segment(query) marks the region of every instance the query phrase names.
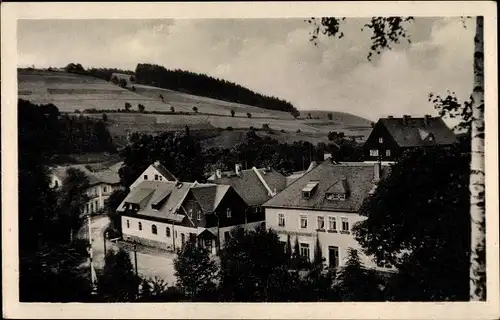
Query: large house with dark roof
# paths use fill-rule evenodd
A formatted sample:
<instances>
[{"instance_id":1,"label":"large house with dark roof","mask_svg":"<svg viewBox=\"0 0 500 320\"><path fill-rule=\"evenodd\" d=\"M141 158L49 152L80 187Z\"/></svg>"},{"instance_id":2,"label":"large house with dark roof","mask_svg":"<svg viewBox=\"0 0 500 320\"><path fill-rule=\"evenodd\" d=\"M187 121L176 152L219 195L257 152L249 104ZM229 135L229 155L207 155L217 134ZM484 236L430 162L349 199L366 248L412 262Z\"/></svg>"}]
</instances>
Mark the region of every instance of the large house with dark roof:
<instances>
[{"instance_id":1,"label":"large house with dark roof","mask_svg":"<svg viewBox=\"0 0 500 320\"><path fill-rule=\"evenodd\" d=\"M67 169L72 168L77 169L83 172L88 179L88 183L89 185L86 192L88 197L88 200L84 207L84 214L103 212L105 201L113 191L120 186L120 178L117 169L115 171L115 167L105 168L98 167L91 165L71 165L69 166L57 166L50 169L49 174L50 181L49 186L52 188L58 188L62 186L67 176Z\"/></svg>"},{"instance_id":2,"label":"large house with dark roof","mask_svg":"<svg viewBox=\"0 0 500 320\"><path fill-rule=\"evenodd\" d=\"M456 141L456 137L454 133L444 122L441 117L432 117L427 115L422 118L414 118L406 115L401 118L388 117L379 119L364 145L364 157L365 161L375 161L394 162L402 155L405 150L417 147L453 145Z\"/></svg>"},{"instance_id":3,"label":"large house with dark roof","mask_svg":"<svg viewBox=\"0 0 500 320\"><path fill-rule=\"evenodd\" d=\"M363 163L355 162L337 163L331 159L327 159L300 177L263 205L265 207L266 227L274 229L278 234L281 242L286 243L289 236L292 244L298 239L300 250L300 254L312 260L314 255L316 241L318 237L327 264L331 267L338 267L344 264L349 248L359 249L359 245L352 234L352 226L363 219L358 212L364 200L375 191L378 181L384 176L388 174L389 166L379 163ZM374 262L364 255L360 255L363 262L368 266L375 266Z\"/></svg>"},{"instance_id":4,"label":"large house with dark roof","mask_svg":"<svg viewBox=\"0 0 500 320\"><path fill-rule=\"evenodd\" d=\"M234 171L224 171L218 170L208 178L208 181L220 185L230 185L236 191L251 208L246 214L254 220L265 220L264 212L262 205L286 187L286 177L280 173L270 168L253 168L244 170L237 164Z\"/></svg>"},{"instance_id":5,"label":"large house with dark roof","mask_svg":"<svg viewBox=\"0 0 500 320\"><path fill-rule=\"evenodd\" d=\"M138 182L116 210L121 216L123 238L128 241L134 241L146 245L174 251L182 247L189 237L196 237L199 244L207 248L215 254L228 238L233 227L253 228L264 223L263 219L257 220L251 216L247 216L248 206L244 199L236 192L232 186L211 183L183 182L158 179L154 180L149 179Z\"/></svg>"}]
</instances>

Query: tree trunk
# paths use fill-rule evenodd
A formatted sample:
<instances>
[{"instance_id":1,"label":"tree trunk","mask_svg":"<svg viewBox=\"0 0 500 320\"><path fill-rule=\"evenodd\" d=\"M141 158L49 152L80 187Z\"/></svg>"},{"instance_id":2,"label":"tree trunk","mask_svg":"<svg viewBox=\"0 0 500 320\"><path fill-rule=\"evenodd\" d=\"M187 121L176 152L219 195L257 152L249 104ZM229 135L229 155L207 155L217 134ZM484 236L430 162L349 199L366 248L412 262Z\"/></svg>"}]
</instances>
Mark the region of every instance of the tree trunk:
<instances>
[{"instance_id":1,"label":"tree trunk","mask_svg":"<svg viewBox=\"0 0 500 320\"><path fill-rule=\"evenodd\" d=\"M472 114L473 118L472 123L470 191L471 201L470 213L471 217L471 240L470 273L470 300L477 301L482 301L486 300L486 282L485 251L485 203L484 142L484 62L483 35L483 17L478 16L476 19L476 32L474 40L474 85L472 97Z\"/></svg>"}]
</instances>

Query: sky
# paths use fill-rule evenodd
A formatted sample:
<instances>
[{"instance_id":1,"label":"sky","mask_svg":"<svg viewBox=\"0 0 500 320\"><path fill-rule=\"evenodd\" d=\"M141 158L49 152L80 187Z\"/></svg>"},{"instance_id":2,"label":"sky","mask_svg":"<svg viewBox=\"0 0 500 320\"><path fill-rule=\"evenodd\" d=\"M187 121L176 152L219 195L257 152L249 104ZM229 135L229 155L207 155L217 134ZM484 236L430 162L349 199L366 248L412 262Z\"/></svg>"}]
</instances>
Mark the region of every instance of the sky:
<instances>
[{"instance_id":1,"label":"sky","mask_svg":"<svg viewBox=\"0 0 500 320\"><path fill-rule=\"evenodd\" d=\"M19 20L17 31L18 67L33 66L37 68L62 67L71 62L80 63L85 67L109 67L135 70L137 63L155 63L170 69L182 69L206 74L240 84L262 94L275 96L290 102L299 110L323 110L347 112L373 120L390 115L399 116L406 113L413 116L438 115L428 100L428 93L446 95L446 90L455 91L460 101L467 99L472 91L473 75L472 65L474 26L472 21L468 21L465 28L460 18L431 18L417 17L408 27L411 44L405 41L392 50L383 52L369 62L367 57L371 44L371 30L360 30L368 20L348 17L341 26L345 36L341 39L320 36L317 47L309 42L312 26L302 19L205 19L127 20Z\"/></svg>"}]
</instances>

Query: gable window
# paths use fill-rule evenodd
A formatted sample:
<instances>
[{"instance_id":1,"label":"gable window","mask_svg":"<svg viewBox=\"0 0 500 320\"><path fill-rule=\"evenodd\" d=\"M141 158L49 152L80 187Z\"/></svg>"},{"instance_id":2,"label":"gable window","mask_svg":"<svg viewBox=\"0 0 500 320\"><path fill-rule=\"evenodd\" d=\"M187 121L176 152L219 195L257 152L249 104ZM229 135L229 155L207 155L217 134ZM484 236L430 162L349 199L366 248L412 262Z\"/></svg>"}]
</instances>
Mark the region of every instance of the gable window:
<instances>
[{"instance_id":1,"label":"gable window","mask_svg":"<svg viewBox=\"0 0 500 320\"><path fill-rule=\"evenodd\" d=\"M379 137L378 140L379 143L383 143L383 137Z\"/></svg>"},{"instance_id":2,"label":"gable window","mask_svg":"<svg viewBox=\"0 0 500 320\"><path fill-rule=\"evenodd\" d=\"M390 150L386 150L385 154L386 156L387 157L391 156L391 151Z\"/></svg>"},{"instance_id":3,"label":"gable window","mask_svg":"<svg viewBox=\"0 0 500 320\"><path fill-rule=\"evenodd\" d=\"M349 231L349 223L348 219L343 217L342 219L341 217L342 225L342 231Z\"/></svg>"},{"instance_id":4,"label":"gable window","mask_svg":"<svg viewBox=\"0 0 500 320\"><path fill-rule=\"evenodd\" d=\"M317 219L317 229L322 230L324 230L325 226L325 224L324 217L322 216L318 216Z\"/></svg>"},{"instance_id":5,"label":"gable window","mask_svg":"<svg viewBox=\"0 0 500 320\"><path fill-rule=\"evenodd\" d=\"M226 212L227 218L231 218L231 209L229 208L227 208Z\"/></svg>"},{"instance_id":6,"label":"gable window","mask_svg":"<svg viewBox=\"0 0 500 320\"><path fill-rule=\"evenodd\" d=\"M300 243L299 247L300 249L300 255L308 260L310 259L310 249L309 244L305 243Z\"/></svg>"},{"instance_id":7,"label":"gable window","mask_svg":"<svg viewBox=\"0 0 500 320\"><path fill-rule=\"evenodd\" d=\"M138 222L138 227L139 231L142 231L142 223L140 222Z\"/></svg>"},{"instance_id":8,"label":"gable window","mask_svg":"<svg viewBox=\"0 0 500 320\"><path fill-rule=\"evenodd\" d=\"M301 215L300 218L300 226L302 229L306 229L307 227L307 216L305 215Z\"/></svg>"},{"instance_id":9,"label":"gable window","mask_svg":"<svg viewBox=\"0 0 500 320\"><path fill-rule=\"evenodd\" d=\"M166 237L170 238L171 234L171 231L169 227L166 227Z\"/></svg>"},{"instance_id":10,"label":"gable window","mask_svg":"<svg viewBox=\"0 0 500 320\"><path fill-rule=\"evenodd\" d=\"M336 217L334 217L330 216L329 219L329 230L332 231L336 231L337 229L336 221Z\"/></svg>"},{"instance_id":11,"label":"gable window","mask_svg":"<svg viewBox=\"0 0 500 320\"><path fill-rule=\"evenodd\" d=\"M284 214L280 213L279 215L278 213L278 225L281 227L285 227L285 218Z\"/></svg>"},{"instance_id":12,"label":"gable window","mask_svg":"<svg viewBox=\"0 0 500 320\"><path fill-rule=\"evenodd\" d=\"M160 181L162 181L163 176L160 175L159 178Z\"/></svg>"},{"instance_id":13,"label":"gable window","mask_svg":"<svg viewBox=\"0 0 500 320\"><path fill-rule=\"evenodd\" d=\"M201 219L201 211L198 211L197 214L197 220L200 221Z\"/></svg>"},{"instance_id":14,"label":"gable window","mask_svg":"<svg viewBox=\"0 0 500 320\"><path fill-rule=\"evenodd\" d=\"M158 174L155 174L154 179L155 177L155 181L158 180L159 180L159 178Z\"/></svg>"},{"instance_id":15,"label":"gable window","mask_svg":"<svg viewBox=\"0 0 500 320\"><path fill-rule=\"evenodd\" d=\"M371 150L370 151L370 156L377 156L379 155L379 151L377 149L373 149Z\"/></svg>"},{"instance_id":16,"label":"gable window","mask_svg":"<svg viewBox=\"0 0 500 320\"><path fill-rule=\"evenodd\" d=\"M144 177L144 180L148 180L148 175L144 175L143 179Z\"/></svg>"},{"instance_id":17,"label":"gable window","mask_svg":"<svg viewBox=\"0 0 500 320\"><path fill-rule=\"evenodd\" d=\"M129 228L130 228L130 220L127 219L126 222L126 227Z\"/></svg>"},{"instance_id":18,"label":"gable window","mask_svg":"<svg viewBox=\"0 0 500 320\"><path fill-rule=\"evenodd\" d=\"M156 234L155 235L157 234L157 229L156 225L153 224L151 228L152 234Z\"/></svg>"}]
</instances>

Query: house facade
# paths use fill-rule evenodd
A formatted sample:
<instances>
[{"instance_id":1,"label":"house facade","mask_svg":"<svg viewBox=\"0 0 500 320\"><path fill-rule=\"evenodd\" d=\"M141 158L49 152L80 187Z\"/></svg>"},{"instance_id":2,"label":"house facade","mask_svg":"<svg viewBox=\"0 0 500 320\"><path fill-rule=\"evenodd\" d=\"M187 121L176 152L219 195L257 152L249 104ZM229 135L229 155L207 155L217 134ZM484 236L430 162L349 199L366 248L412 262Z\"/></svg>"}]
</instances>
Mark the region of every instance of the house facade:
<instances>
[{"instance_id":1,"label":"house facade","mask_svg":"<svg viewBox=\"0 0 500 320\"><path fill-rule=\"evenodd\" d=\"M262 205L286 187L286 177L280 173L270 168L258 168L254 167L243 170L238 163L233 171L225 171L217 170L206 180L219 185L230 185L240 195L250 208L247 212L247 219L258 221L265 221L265 214Z\"/></svg>"},{"instance_id":2,"label":"house facade","mask_svg":"<svg viewBox=\"0 0 500 320\"><path fill-rule=\"evenodd\" d=\"M88 199L84 206L83 213L86 214L94 214L102 212L104 210L105 202L113 191L120 186L120 178L117 171L107 168L102 168L94 170L90 165L73 165L71 166L59 166L51 168L49 176L50 181L49 186L52 188L58 188L62 187L67 176L67 170L73 168L82 171L88 179L88 187L86 191Z\"/></svg>"},{"instance_id":3,"label":"house facade","mask_svg":"<svg viewBox=\"0 0 500 320\"><path fill-rule=\"evenodd\" d=\"M161 181L141 181L135 188L131 189L129 194L120 205L117 210L121 216L123 240L140 243L145 245L173 251L181 248L190 237L196 237L198 243L215 254L230 236L231 230L236 227L253 228L265 222L261 220L247 220L245 214L249 207L236 191L229 185L206 184L173 181Z\"/></svg>"},{"instance_id":4,"label":"house facade","mask_svg":"<svg viewBox=\"0 0 500 320\"><path fill-rule=\"evenodd\" d=\"M178 179L174 175L163 166L159 161L156 161L148 167L129 187L131 189L135 188L137 185L143 181L175 181Z\"/></svg>"},{"instance_id":5,"label":"house facade","mask_svg":"<svg viewBox=\"0 0 500 320\"><path fill-rule=\"evenodd\" d=\"M453 145L456 141L456 137L454 133L444 122L441 117L436 117L426 116L422 118L413 118L406 115L401 118L388 117L379 119L365 143L363 148L365 161L370 162L380 161L385 162L393 162L400 158L404 151L416 147Z\"/></svg>"},{"instance_id":6,"label":"house facade","mask_svg":"<svg viewBox=\"0 0 500 320\"><path fill-rule=\"evenodd\" d=\"M289 237L292 247L297 239L301 255L312 261L314 256L315 246L318 238L327 266L334 268L343 266L348 255L349 248L357 249L364 264L369 267L376 267L372 259L362 254L358 243L353 236L352 229L354 225L364 219L358 212L365 198L374 192L380 178L388 173L389 167L380 163L336 163L331 159L327 159L295 181L280 193L264 204L266 219L266 227L271 228L277 232L281 242L287 243Z\"/></svg>"}]
</instances>

